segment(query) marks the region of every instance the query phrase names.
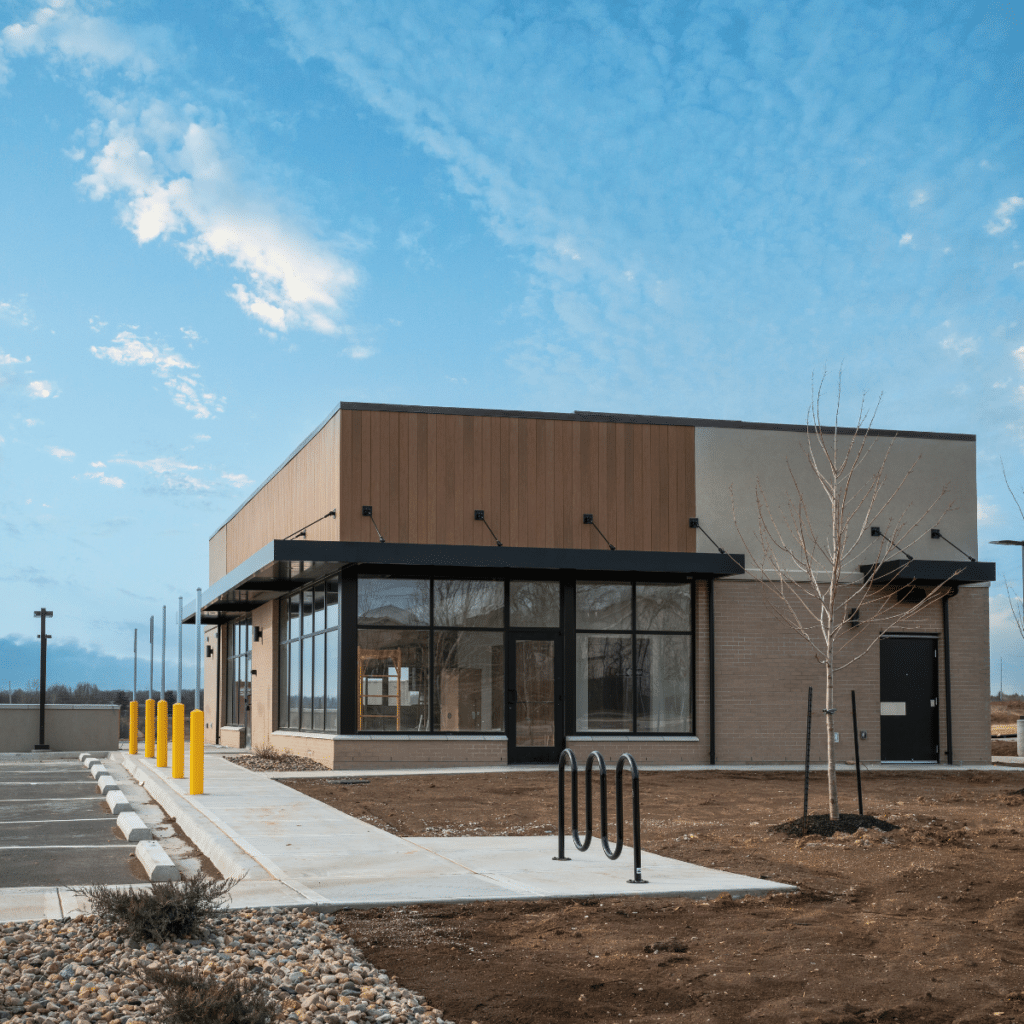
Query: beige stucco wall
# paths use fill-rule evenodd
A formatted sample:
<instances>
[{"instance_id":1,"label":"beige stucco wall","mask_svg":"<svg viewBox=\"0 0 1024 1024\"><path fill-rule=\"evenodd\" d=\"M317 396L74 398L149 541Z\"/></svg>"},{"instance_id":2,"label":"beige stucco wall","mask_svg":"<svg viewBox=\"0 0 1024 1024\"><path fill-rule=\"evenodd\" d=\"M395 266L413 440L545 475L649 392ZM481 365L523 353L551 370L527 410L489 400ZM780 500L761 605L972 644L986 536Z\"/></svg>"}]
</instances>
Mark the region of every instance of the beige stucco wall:
<instances>
[{"instance_id":1,"label":"beige stucco wall","mask_svg":"<svg viewBox=\"0 0 1024 1024\"><path fill-rule=\"evenodd\" d=\"M50 751L109 751L119 749L119 705L48 705L45 710L45 738ZM39 705L0 705L0 752L31 752L39 739Z\"/></svg>"},{"instance_id":2,"label":"beige stucco wall","mask_svg":"<svg viewBox=\"0 0 1024 1024\"><path fill-rule=\"evenodd\" d=\"M814 529L822 536L830 535L829 506L808 462L809 440L806 431L715 427L696 427L695 444L696 513L703 528L728 552L748 554L748 564L762 559L756 496L759 486L777 524L782 525L797 498L797 486L805 498ZM885 483L870 515L866 504L861 513L891 538L905 537L904 549L920 559L963 560L961 555L942 540L930 538L931 527L937 527L967 553L977 558L976 442L970 441L885 436L868 438L870 449L855 480L855 489L865 486L876 472L881 472ZM851 552L848 567L872 560L868 553L876 551L879 541L866 538L861 547ZM703 534L698 534L697 551L712 552L716 549ZM847 435L839 435L838 444L844 453L854 441Z\"/></svg>"}]
</instances>

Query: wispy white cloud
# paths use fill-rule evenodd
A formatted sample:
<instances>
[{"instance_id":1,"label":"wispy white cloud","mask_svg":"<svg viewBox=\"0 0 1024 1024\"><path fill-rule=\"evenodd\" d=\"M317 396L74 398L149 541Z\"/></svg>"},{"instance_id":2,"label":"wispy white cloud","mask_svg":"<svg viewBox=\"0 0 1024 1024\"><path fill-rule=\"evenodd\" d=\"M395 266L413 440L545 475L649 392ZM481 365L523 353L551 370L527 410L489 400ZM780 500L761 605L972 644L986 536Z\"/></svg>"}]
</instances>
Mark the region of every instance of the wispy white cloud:
<instances>
[{"instance_id":1,"label":"wispy white cloud","mask_svg":"<svg viewBox=\"0 0 1024 1024\"><path fill-rule=\"evenodd\" d=\"M172 372L196 370L195 364L189 362L172 348L155 344L147 338L141 338L131 331L126 330L120 332L109 346L91 346L91 352L99 359L109 360L117 365L151 367L155 374L164 379L164 383L171 393L174 402L193 414L196 419L204 419L223 411L223 399L219 399L215 393L204 389L198 374Z\"/></svg>"},{"instance_id":2,"label":"wispy white cloud","mask_svg":"<svg viewBox=\"0 0 1024 1024\"><path fill-rule=\"evenodd\" d=\"M926 190L922 189L917 189L913 191L908 205L913 208L921 205L927 202L930 197Z\"/></svg>"},{"instance_id":3,"label":"wispy white cloud","mask_svg":"<svg viewBox=\"0 0 1024 1024\"><path fill-rule=\"evenodd\" d=\"M120 365L154 366L158 371L165 373L175 369L193 369L195 365L188 362L171 348L161 348L157 345L141 339L129 331L122 331L113 339L114 343L109 346L91 346L91 351L97 358L106 359Z\"/></svg>"},{"instance_id":4,"label":"wispy white cloud","mask_svg":"<svg viewBox=\"0 0 1024 1024\"><path fill-rule=\"evenodd\" d=\"M977 520L980 525L987 525L992 523L998 517L999 507L994 503L988 503L979 498L977 504Z\"/></svg>"},{"instance_id":5,"label":"wispy white cloud","mask_svg":"<svg viewBox=\"0 0 1024 1024\"><path fill-rule=\"evenodd\" d=\"M341 299L357 285L357 271L314 234L298 214L289 217L246 176L224 129L192 112L187 115L159 100L138 109L131 103L100 102L106 121L102 149L90 160L91 170L81 181L94 201L116 196L122 202L122 221L142 245L159 237L184 236L181 246L189 260L225 259L245 276L244 282L235 282L229 294L246 312L277 332L301 327L329 335L340 331Z\"/></svg>"},{"instance_id":6,"label":"wispy white cloud","mask_svg":"<svg viewBox=\"0 0 1024 1024\"><path fill-rule=\"evenodd\" d=\"M254 482L244 474L238 474L222 473L222 478L229 483L232 487L241 488L252 484Z\"/></svg>"},{"instance_id":7,"label":"wispy white cloud","mask_svg":"<svg viewBox=\"0 0 1024 1024\"><path fill-rule=\"evenodd\" d=\"M86 473L85 476L90 479L96 480L103 484L119 489L123 488L125 482L122 478L115 476L108 476L101 470L94 473Z\"/></svg>"},{"instance_id":8,"label":"wispy white cloud","mask_svg":"<svg viewBox=\"0 0 1024 1024\"><path fill-rule=\"evenodd\" d=\"M901 237L899 241L899 245L902 246L910 244L914 236L910 233L904 233Z\"/></svg>"},{"instance_id":9,"label":"wispy white cloud","mask_svg":"<svg viewBox=\"0 0 1024 1024\"><path fill-rule=\"evenodd\" d=\"M1017 210L1024 206L1024 198L1017 196L1011 196L1001 203L994 212L993 217L986 225L987 232L992 235L1001 233L1016 226L1013 216Z\"/></svg>"},{"instance_id":10,"label":"wispy white cloud","mask_svg":"<svg viewBox=\"0 0 1024 1024\"><path fill-rule=\"evenodd\" d=\"M954 333L949 335L942 340L941 345L944 350L951 351L960 356L967 355L977 350L977 341L972 337L962 337Z\"/></svg>"},{"instance_id":11,"label":"wispy white cloud","mask_svg":"<svg viewBox=\"0 0 1024 1024\"><path fill-rule=\"evenodd\" d=\"M55 397L59 394L59 390L56 385L52 382L44 380L31 381L28 385L28 391L31 397L36 398L44 398Z\"/></svg>"},{"instance_id":12,"label":"wispy white cloud","mask_svg":"<svg viewBox=\"0 0 1024 1024\"><path fill-rule=\"evenodd\" d=\"M0 352L0 366L6 366L30 362L32 357L26 356L20 359L12 355Z\"/></svg>"},{"instance_id":13,"label":"wispy white cloud","mask_svg":"<svg viewBox=\"0 0 1024 1024\"><path fill-rule=\"evenodd\" d=\"M374 354L374 350L369 347L361 345L355 345L348 347L345 351L350 358L357 359L364 359L368 358Z\"/></svg>"},{"instance_id":14,"label":"wispy white cloud","mask_svg":"<svg viewBox=\"0 0 1024 1024\"><path fill-rule=\"evenodd\" d=\"M212 486L193 474L201 468L197 465L187 463L175 457L157 457L146 460L136 460L122 457L111 460L116 463L134 466L161 478L166 488L179 491L201 492L211 490Z\"/></svg>"},{"instance_id":15,"label":"wispy white cloud","mask_svg":"<svg viewBox=\"0 0 1024 1024\"><path fill-rule=\"evenodd\" d=\"M19 326L26 327L31 326L32 320L28 312L19 304L7 301L0 301L0 320L15 324Z\"/></svg>"},{"instance_id":16,"label":"wispy white cloud","mask_svg":"<svg viewBox=\"0 0 1024 1024\"><path fill-rule=\"evenodd\" d=\"M73 451L57 447L52 447L50 450L52 455L60 459L71 459L75 457L75 452Z\"/></svg>"},{"instance_id":17,"label":"wispy white cloud","mask_svg":"<svg viewBox=\"0 0 1024 1024\"><path fill-rule=\"evenodd\" d=\"M167 33L156 27L128 30L113 20L87 14L72 0L51 0L37 8L32 18L6 26L0 34L0 77L5 78L9 72L9 58L44 55L74 62L90 73L102 68L119 67L132 79L137 80L156 71L159 52L167 50Z\"/></svg>"}]
</instances>

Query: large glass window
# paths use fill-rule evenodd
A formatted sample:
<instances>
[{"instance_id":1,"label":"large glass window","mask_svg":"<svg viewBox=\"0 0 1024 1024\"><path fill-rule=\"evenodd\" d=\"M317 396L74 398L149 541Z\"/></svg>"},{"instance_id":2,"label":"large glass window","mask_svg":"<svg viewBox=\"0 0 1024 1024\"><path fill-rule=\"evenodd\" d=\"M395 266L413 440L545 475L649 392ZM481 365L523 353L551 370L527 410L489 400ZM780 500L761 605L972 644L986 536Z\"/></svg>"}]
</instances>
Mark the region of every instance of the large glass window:
<instances>
[{"instance_id":1,"label":"large glass window","mask_svg":"<svg viewBox=\"0 0 1024 1024\"><path fill-rule=\"evenodd\" d=\"M692 636L692 590L689 584L645 583L631 584L580 582L577 587L576 684L576 730L580 732L604 732L693 733Z\"/></svg>"},{"instance_id":2,"label":"large glass window","mask_svg":"<svg viewBox=\"0 0 1024 1024\"><path fill-rule=\"evenodd\" d=\"M429 630L359 629L358 634L357 663L357 730L370 732L429 731L428 714L430 637Z\"/></svg>"},{"instance_id":3,"label":"large glass window","mask_svg":"<svg viewBox=\"0 0 1024 1024\"><path fill-rule=\"evenodd\" d=\"M505 622L506 584L499 580L425 579L420 580L359 577L359 594L357 726L359 731L501 732L504 728Z\"/></svg>"},{"instance_id":4,"label":"large glass window","mask_svg":"<svg viewBox=\"0 0 1024 1024\"><path fill-rule=\"evenodd\" d=\"M247 617L228 626L227 681L225 696L224 725L244 725L246 706L249 699L251 681L252 619Z\"/></svg>"},{"instance_id":5,"label":"large glass window","mask_svg":"<svg viewBox=\"0 0 1024 1024\"><path fill-rule=\"evenodd\" d=\"M560 584L556 581L526 581L512 580L509 585L509 626L516 628L560 628Z\"/></svg>"},{"instance_id":6,"label":"large glass window","mask_svg":"<svg viewBox=\"0 0 1024 1024\"><path fill-rule=\"evenodd\" d=\"M281 601L278 728L334 733L338 730L340 588L339 579L335 577L296 593Z\"/></svg>"},{"instance_id":7,"label":"large glass window","mask_svg":"<svg viewBox=\"0 0 1024 1024\"><path fill-rule=\"evenodd\" d=\"M490 732L503 730L504 672L504 633L497 631L453 630L434 630L434 670L436 682L434 689L433 714L434 729L438 731L459 731Z\"/></svg>"}]
</instances>

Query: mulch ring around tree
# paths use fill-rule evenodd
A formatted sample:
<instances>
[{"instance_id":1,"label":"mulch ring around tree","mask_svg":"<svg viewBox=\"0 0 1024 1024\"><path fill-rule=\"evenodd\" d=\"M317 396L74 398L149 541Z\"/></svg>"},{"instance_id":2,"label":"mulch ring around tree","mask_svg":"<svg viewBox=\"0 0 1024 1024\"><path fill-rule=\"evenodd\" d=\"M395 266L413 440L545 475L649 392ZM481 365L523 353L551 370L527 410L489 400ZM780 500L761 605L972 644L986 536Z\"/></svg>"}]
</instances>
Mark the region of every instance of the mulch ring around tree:
<instances>
[{"instance_id":1,"label":"mulch ring around tree","mask_svg":"<svg viewBox=\"0 0 1024 1024\"><path fill-rule=\"evenodd\" d=\"M831 836L838 832L852 834L861 829L875 828L887 832L900 828L896 824L870 815L850 814L841 814L837 820L833 820L826 813L798 818L770 827L769 831L781 833L789 837L798 838L810 835Z\"/></svg>"}]
</instances>

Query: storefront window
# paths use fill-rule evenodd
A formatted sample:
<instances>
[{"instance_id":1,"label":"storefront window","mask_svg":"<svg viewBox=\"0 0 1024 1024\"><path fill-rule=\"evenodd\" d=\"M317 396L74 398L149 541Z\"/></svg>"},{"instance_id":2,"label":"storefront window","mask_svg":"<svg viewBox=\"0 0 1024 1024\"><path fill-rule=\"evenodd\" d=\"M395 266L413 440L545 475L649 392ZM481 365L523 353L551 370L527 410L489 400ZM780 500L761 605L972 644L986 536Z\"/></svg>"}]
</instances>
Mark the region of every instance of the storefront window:
<instances>
[{"instance_id":1,"label":"storefront window","mask_svg":"<svg viewBox=\"0 0 1024 1024\"><path fill-rule=\"evenodd\" d=\"M338 726L339 660L339 607L340 593L337 577L292 595L281 602L278 719L278 728L336 733Z\"/></svg>"},{"instance_id":2,"label":"storefront window","mask_svg":"<svg viewBox=\"0 0 1024 1024\"><path fill-rule=\"evenodd\" d=\"M692 600L690 584L641 583L631 584L580 582L577 587L576 682L575 729L580 732L693 733L692 637Z\"/></svg>"},{"instance_id":3,"label":"storefront window","mask_svg":"<svg viewBox=\"0 0 1024 1024\"><path fill-rule=\"evenodd\" d=\"M384 732L428 731L429 630L359 629L358 634L357 665L357 731Z\"/></svg>"},{"instance_id":4,"label":"storefront window","mask_svg":"<svg viewBox=\"0 0 1024 1024\"><path fill-rule=\"evenodd\" d=\"M560 624L560 584L556 581L524 581L512 580L509 585L509 625L514 628L558 628Z\"/></svg>"},{"instance_id":5,"label":"storefront window","mask_svg":"<svg viewBox=\"0 0 1024 1024\"><path fill-rule=\"evenodd\" d=\"M246 617L228 627L227 680L225 695L224 725L244 725L246 705L249 699L251 672L251 637L252 633L251 618Z\"/></svg>"},{"instance_id":6,"label":"storefront window","mask_svg":"<svg viewBox=\"0 0 1024 1024\"><path fill-rule=\"evenodd\" d=\"M504 672L504 633L499 631L451 630L434 630L434 666L435 680L432 721L435 731L501 732L503 728Z\"/></svg>"},{"instance_id":7,"label":"storefront window","mask_svg":"<svg viewBox=\"0 0 1024 1024\"><path fill-rule=\"evenodd\" d=\"M504 624L504 585L501 581L485 580L445 580L439 579L434 581L433 624L438 627L502 628Z\"/></svg>"}]
</instances>

